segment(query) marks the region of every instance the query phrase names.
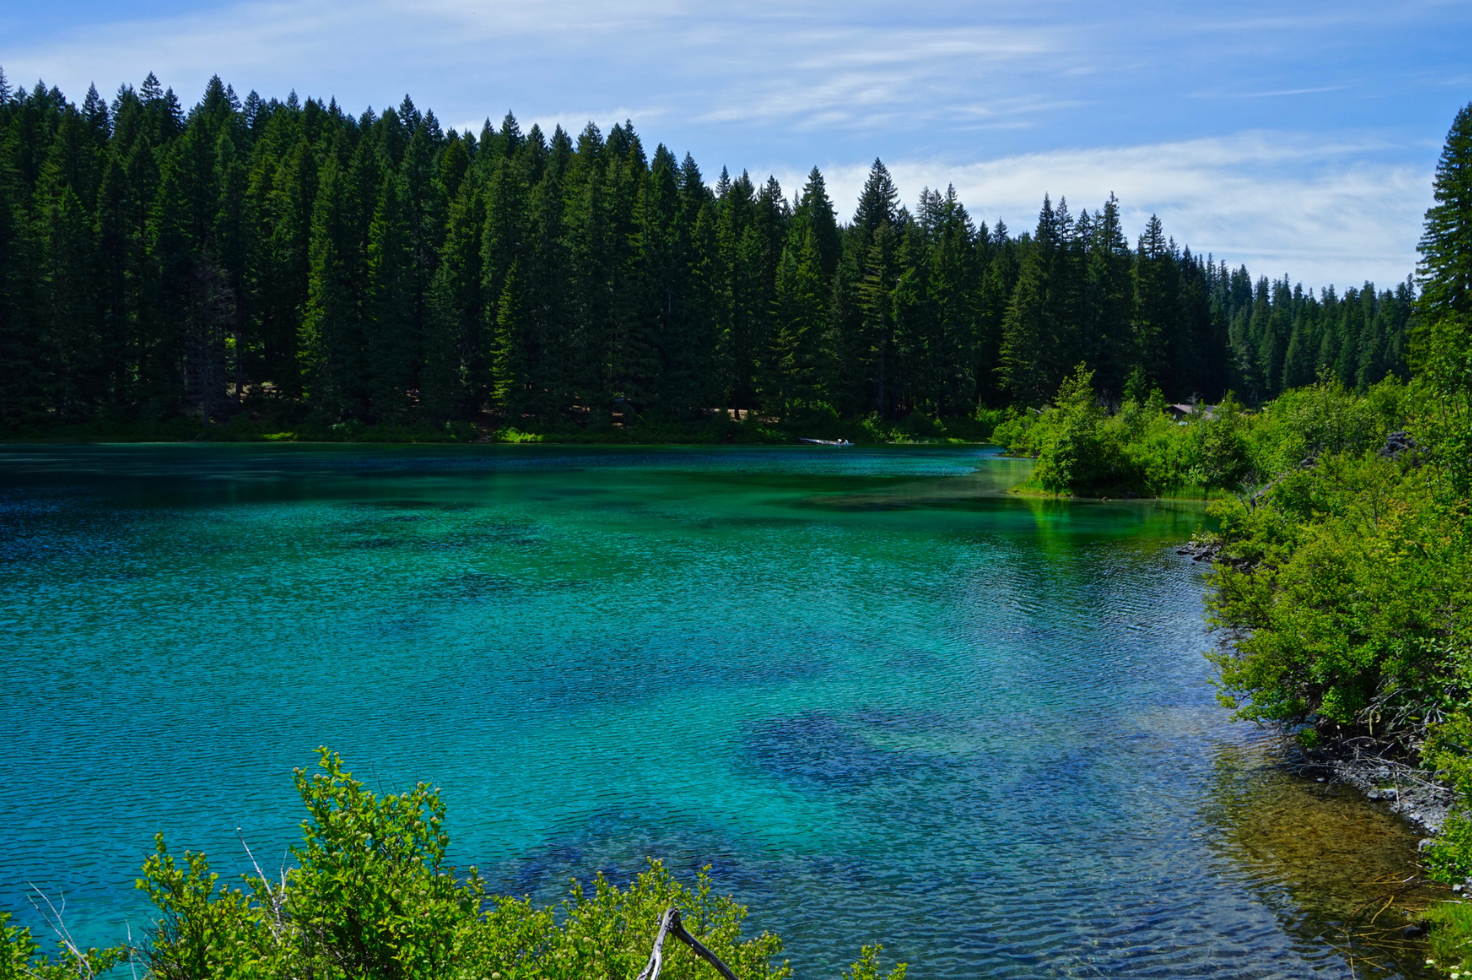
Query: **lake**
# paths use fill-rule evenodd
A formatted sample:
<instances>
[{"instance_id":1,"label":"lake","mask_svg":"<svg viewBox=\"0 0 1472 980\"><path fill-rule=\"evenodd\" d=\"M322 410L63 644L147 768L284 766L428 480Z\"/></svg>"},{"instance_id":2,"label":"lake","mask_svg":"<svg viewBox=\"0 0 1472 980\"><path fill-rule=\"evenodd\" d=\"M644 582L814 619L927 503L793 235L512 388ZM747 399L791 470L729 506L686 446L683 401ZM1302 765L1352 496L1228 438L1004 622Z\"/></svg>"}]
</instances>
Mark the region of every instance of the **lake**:
<instances>
[{"instance_id":1,"label":"lake","mask_svg":"<svg viewBox=\"0 0 1472 980\"><path fill-rule=\"evenodd\" d=\"M327 744L376 789L394 792L422 779L443 788L455 863L477 866L497 890L555 902L570 879L603 871L622 884L656 856L688 882L701 866L751 910L751 924L782 934L797 977L836 977L866 941L911 964L911 978L1419 976L1425 949L1399 938L1405 919L1368 921L1414 859L1416 836L1375 805L1284 774L1267 735L1231 720L1211 689L1201 567L1173 550L1207 519L1199 503L1068 502L1008 496L1031 465L982 448L669 448L270 446L0 446L0 745L0 905L35 927L31 886L59 901L77 938L100 944L143 931L148 912L131 883L160 829L174 850L203 849L226 876L249 870L236 828L268 869L278 868L303 816L289 774Z\"/></svg>"}]
</instances>

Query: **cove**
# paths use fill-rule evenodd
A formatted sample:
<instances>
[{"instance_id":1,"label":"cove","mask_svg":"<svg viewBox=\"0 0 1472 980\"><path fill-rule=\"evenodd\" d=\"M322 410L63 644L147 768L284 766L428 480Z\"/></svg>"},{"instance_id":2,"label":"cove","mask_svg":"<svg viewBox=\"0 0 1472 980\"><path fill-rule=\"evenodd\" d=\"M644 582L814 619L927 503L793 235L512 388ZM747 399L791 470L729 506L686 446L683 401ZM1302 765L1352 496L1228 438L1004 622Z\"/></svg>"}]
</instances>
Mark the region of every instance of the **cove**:
<instances>
[{"instance_id":1,"label":"cove","mask_svg":"<svg viewBox=\"0 0 1472 980\"><path fill-rule=\"evenodd\" d=\"M456 864L477 866L496 890L555 901L571 876L628 879L653 855L687 880L702 866L752 911L752 924L782 934L797 977L835 977L863 943L878 940L917 977L1420 977L1421 952L1361 910L1414 861L1414 837L1374 806L1282 775L1261 733L1230 721L1210 688L1200 568L1173 551L1204 520L1200 506L1179 502L1068 502L1007 496L1031 464L975 448L575 449L560 447L167 446L0 447L0 744L0 903L29 925L28 885L66 901L68 923L83 941L111 942L148 921L132 882L157 830L175 851L205 849L224 876L248 870L236 827L268 869L280 863L301 817L288 774L324 743L382 792L423 780L443 787Z\"/></svg>"}]
</instances>

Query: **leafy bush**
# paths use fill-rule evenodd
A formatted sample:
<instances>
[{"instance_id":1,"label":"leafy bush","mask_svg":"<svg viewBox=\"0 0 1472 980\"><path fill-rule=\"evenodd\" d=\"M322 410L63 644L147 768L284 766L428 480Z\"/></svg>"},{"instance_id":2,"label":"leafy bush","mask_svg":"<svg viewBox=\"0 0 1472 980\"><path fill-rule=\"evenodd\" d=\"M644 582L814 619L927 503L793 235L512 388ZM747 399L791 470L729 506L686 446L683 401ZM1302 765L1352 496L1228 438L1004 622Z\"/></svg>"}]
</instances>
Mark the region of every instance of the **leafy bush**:
<instances>
[{"instance_id":1,"label":"leafy bush","mask_svg":"<svg viewBox=\"0 0 1472 980\"><path fill-rule=\"evenodd\" d=\"M1033 480L1043 489L1057 494L1081 490L1087 492L1133 492L1143 487L1143 477L1135 463L1127 454L1121 436L1121 424L1110 424L1091 386L1093 373L1081 364L1073 376L1063 382L1053 408L1047 415Z\"/></svg>"},{"instance_id":2,"label":"leafy bush","mask_svg":"<svg viewBox=\"0 0 1472 980\"><path fill-rule=\"evenodd\" d=\"M1213 505L1229 562L1213 569L1209 603L1214 623L1233 631L1233 651L1215 655L1222 691L1245 718L1359 730L1387 732L1422 730L1459 700L1467 682L1451 649L1472 650L1466 612L1472 609L1472 569L1466 546L1465 514L1457 507L1448 508L1427 475L1396 461L1342 453L1320 458L1315 466L1287 471L1256 501L1228 500Z\"/></svg>"},{"instance_id":3,"label":"leafy bush","mask_svg":"<svg viewBox=\"0 0 1472 980\"><path fill-rule=\"evenodd\" d=\"M1256 422L1252 447L1253 465L1259 475L1267 476L1297 466L1303 461L1325 453L1359 455L1382 446L1388 433L1405 425L1408 401L1407 388L1392 376L1360 396L1332 379L1284 393L1266 406Z\"/></svg>"},{"instance_id":4,"label":"leafy bush","mask_svg":"<svg viewBox=\"0 0 1472 980\"><path fill-rule=\"evenodd\" d=\"M527 900L488 896L474 867L461 876L446 864L445 808L436 791L421 783L406 793L378 796L344 770L339 757L323 748L316 774L296 770L295 785L308 811L302 842L291 850L298 864L274 883L259 872L234 889L222 883L203 854L187 852L177 860L160 835L137 883L158 909L154 931L142 949L64 950L58 959L43 957L29 931L11 926L0 912L0 977L90 977L136 954L156 980L216 980L308 976L325 980L585 980L634 978L648 959L660 918L672 906L679 909L686 928L745 980L786 980L791 970L775 960L782 942L769 932L743 939L744 907L713 893L711 880L702 872L692 889L681 885L656 861L624 890L597 876L590 891L576 885L557 909L533 907ZM667 943L662 979L683 980L710 976L712 971L683 946ZM855 980L877 980L877 947L865 947L850 976ZM889 974L889 980L904 980L903 963Z\"/></svg>"},{"instance_id":5,"label":"leafy bush","mask_svg":"<svg viewBox=\"0 0 1472 980\"><path fill-rule=\"evenodd\" d=\"M42 955L39 944L28 929L10 925L11 915L0 910L0 980L18 980L23 977L35 980L86 980L110 970L114 965L126 961L128 950L122 946L106 949L80 950L66 941L61 942L62 949L55 959Z\"/></svg>"},{"instance_id":6,"label":"leafy bush","mask_svg":"<svg viewBox=\"0 0 1472 980\"><path fill-rule=\"evenodd\" d=\"M1039 462L1029 486L1052 493L1103 495L1129 494L1203 496L1235 491L1266 482L1273 474L1326 453L1362 453L1383 445L1387 434L1404 425L1409 403L1406 387L1392 377L1359 396L1332 380L1288 393L1258 413L1250 413L1229 394L1211 410L1199 407L1180 419L1168 411L1157 388L1142 400L1130 397L1111 415L1098 400L1091 386L1092 376L1082 365L1061 387L1052 405L1039 412L1013 411L997 425L993 438L1015 455L1034 456Z\"/></svg>"}]
</instances>

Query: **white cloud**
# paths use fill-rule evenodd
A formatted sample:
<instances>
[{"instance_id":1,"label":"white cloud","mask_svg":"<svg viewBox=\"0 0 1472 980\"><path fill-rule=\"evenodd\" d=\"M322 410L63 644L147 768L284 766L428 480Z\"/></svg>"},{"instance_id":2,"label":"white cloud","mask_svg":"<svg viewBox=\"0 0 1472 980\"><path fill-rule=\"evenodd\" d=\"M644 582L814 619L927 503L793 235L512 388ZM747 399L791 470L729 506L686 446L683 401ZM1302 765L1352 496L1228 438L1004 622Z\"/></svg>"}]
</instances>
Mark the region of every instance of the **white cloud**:
<instances>
[{"instance_id":1,"label":"white cloud","mask_svg":"<svg viewBox=\"0 0 1472 980\"><path fill-rule=\"evenodd\" d=\"M1005 221L1013 235L1032 229L1045 192L1056 202L1065 196L1073 212L1099 209L1112 191L1119 198L1127 233L1138 235L1151 213L1158 214L1175 241L1235 266L1244 262L1254 275L1288 276L1311 287L1357 285L1367 279L1385 287L1404 279L1414 268L1422 217L1430 202L1431 172L1403 164L1366 162L1361 155L1377 141L1339 140L1325 143L1290 134L1255 132L1227 137L1127 147L1064 150L966 163L910 159L885 162L910 207L923 187L942 188L952 183L976 220ZM841 213L849 213L868 174L870 163L831 166L824 171L829 191ZM789 194L800 186L806 173L793 170L777 174Z\"/></svg>"},{"instance_id":2,"label":"white cloud","mask_svg":"<svg viewBox=\"0 0 1472 980\"><path fill-rule=\"evenodd\" d=\"M836 203L847 211L875 154L890 162L909 202L923 185L954 183L978 217L1030 228L1045 190L1091 209L1117 191L1134 232L1154 210L1177 240L1272 276L1287 273L1308 283L1399 280L1412 266L1435 150L1465 87L1465 47L1472 7L1412 1L1392 8L1365 0L1308 0L1285 15L1275 0L1243 0L1230 18L1190 5L1112 0L935 0L920 7L891 0L758 0L719 6L699 0L270 0L230 0L208 12L129 20L126 5L107 9L121 20L6 32L0 39L0 60L13 82L43 78L77 98L92 80L104 91L154 70L189 103L216 72L242 92L334 96L349 110L396 104L406 91L443 120L498 120L509 107L523 123L579 131L589 118L604 128L630 118L647 141L692 151L705 172L775 169L791 193L813 162L824 162ZM1351 127L1379 136L1342 138ZM1284 133L1253 133L1268 124Z\"/></svg>"}]
</instances>

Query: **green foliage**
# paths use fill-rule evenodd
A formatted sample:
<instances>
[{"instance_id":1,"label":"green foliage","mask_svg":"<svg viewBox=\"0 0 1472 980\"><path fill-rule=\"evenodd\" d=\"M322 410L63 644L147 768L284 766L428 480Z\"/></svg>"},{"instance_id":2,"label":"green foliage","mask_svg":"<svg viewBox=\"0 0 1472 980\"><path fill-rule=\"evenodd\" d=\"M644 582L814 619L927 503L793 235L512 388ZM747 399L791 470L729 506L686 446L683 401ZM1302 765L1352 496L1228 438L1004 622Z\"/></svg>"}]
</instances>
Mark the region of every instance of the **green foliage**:
<instances>
[{"instance_id":1,"label":"green foliage","mask_svg":"<svg viewBox=\"0 0 1472 980\"><path fill-rule=\"evenodd\" d=\"M847 980L880 980L882 975L887 980L905 980L907 972L907 964L898 964L887 974L882 974L879 964L879 955L884 948L880 944L862 946L860 959L851 966L842 976Z\"/></svg>"},{"instance_id":2,"label":"green foliage","mask_svg":"<svg viewBox=\"0 0 1472 980\"><path fill-rule=\"evenodd\" d=\"M1061 384L1052 409L1047 415L1046 434L1040 446L1033 479L1043 489L1053 493L1063 493L1081 489L1093 492L1134 489L1141 484L1140 476L1125 454L1122 442L1105 427L1105 414L1092 387L1093 372L1081 363L1073 375Z\"/></svg>"},{"instance_id":3,"label":"green foliage","mask_svg":"<svg viewBox=\"0 0 1472 980\"><path fill-rule=\"evenodd\" d=\"M1433 905L1427 912L1427 919L1431 927L1429 938L1430 965L1453 977L1466 976L1472 972L1472 905L1462 901L1450 901Z\"/></svg>"},{"instance_id":4,"label":"green foliage","mask_svg":"<svg viewBox=\"0 0 1472 980\"><path fill-rule=\"evenodd\" d=\"M1159 389L1153 389L1142 401L1130 397L1111 415L1092 386L1094 373L1082 364L1060 388L1052 405L1041 410L1012 411L995 426L994 439L1007 446L1010 454L1037 456L1038 463L1029 487L1050 493L1096 495L1209 496L1265 483L1281 470L1327 453L1359 454L1384 445L1387 434L1405 425L1410 398L1407 387L1392 377L1359 394L1329 377L1315 385L1287 393L1256 413L1249 412L1229 392L1216 407L1199 406L1180 417L1167 409Z\"/></svg>"},{"instance_id":5,"label":"green foliage","mask_svg":"<svg viewBox=\"0 0 1472 980\"><path fill-rule=\"evenodd\" d=\"M588 889L576 884L557 908L538 908L523 899L489 896L473 867L462 874L447 864L446 811L437 791L421 783L405 793L377 795L343 769L339 756L321 748L317 772L295 771L295 786L307 810L300 843L291 850L298 864L273 883L258 872L236 889L223 882L202 853L170 854L161 834L137 884L156 906L155 929L137 952L151 980L269 980L297 976L333 980L631 980L647 962L662 913L676 906L687 929L745 980L786 980L790 975L777 937L767 932L743 938L744 907L713 892L711 879L702 871L691 888L681 884L657 861L622 890L599 874ZM57 958L44 957L29 931L9 925L9 916L0 912L0 978L89 979L126 960L128 948L80 951L65 947ZM661 976L670 980L700 980L714 972L682 944L670 942ZM865 947L851 974L852 980L877 980L877 947ZM903 963L888 974L888 980L904 980Z\"/></svg>"},{"instance_id":6,"label":"green foliage","mask_svg":"<svg viewBox=\"0 0 1472 980\"><path fill-rule=\"evenodd\" d=\"M1472 821L1465 812L1456 812L1449 815L1433 845L1426 851L1424 859L1428 874L1434 879L1446 883L1460 883L1472 878Z\"/></svg>"},{"instance_id":7,"label":"green foliage","mask_svg":"<svg viewBox=\"0 0 1472 980\"><path fill-rule=\"evenodd\" d=\"M295 773L296 788L310 816L303 826L303 842L291 851L300 863L289 883L287 910L307 949L326 950L336 966L349 976L372 976L392 980L443 975L460 959L466 932L476 925L484 890L473 868L467 877L458 881L444 864L449 838L443 827L445 810L436 793L422 783L407 793L379 798L342 770L339 756L323 751L318 774Z\"/></svg>"},{"instance_id":8,"label":"green foliage","mask_svg":"<svg viewBox=\"0 0 1472 980\"><path fill-rule=\"evenodd\" d=\"M1236 635L1232 651L1215 655L1222 691L1246 718L1393 735L1419 732L1464 700L1470 677L1460 668L1472 644L1466 617L1472 593L1465 507L1446 503L1428 473L1370 454L1321 456L1315 465L1285 472L1253 505L1235 498L1213 506L1231 564L1218 564L1212 574L1210 605L1213 621Z\"/></svg>"},{"instance_id":9,"label":"green foliage","mask_svg":"<svg viewBox=\"0 0 1472 980\"><path fill-rule=\"evenodd\" d=\"M1264 408L1252 448L1252 466L1264 478L1300 464L1311 456L1340 454L1359 455L1383 445L1387 434L1407 424L1409 391L1406 386L1391 377L1360 395L1330 376L1315 384L1287 392Z\"/></svg>"},{"instance_id":10,"label":"green foliage","mask_svg":"<svg viewBox=\"0 0 1472 980\"><path fill-rule=\"evenodd\" d=\"M11 914L0 910L0 980L88 980L108 973L115 966L128 961L129 950L124 946L82 950L72 945L64 934L60 937L60 950L55 959L42 954L40 945L27 928L10 925Z\"/></svg>"},{"instance_id":11,"label":"green foliage","mask_svg":"<svg viewBox=\"0 0 1472 980\"><path fill-rule=\"evenodd\" d=\"M1276 473L1259 494L1214 505L1224 559L1212 572L1209 604L1214 622L1229 631L1230 647L1214 655L1223 696L1244 717L1304 727L1315 737L1330 730L1375 733L1415 752L1429 732L1424 758L1455 778L1465 795L1472 787L1472 770L1461 747L1472 727L1472 629L1467 614L1472 598L1471 529L1463 450L1472 438L1458 366L1471 356L1467 337L1439 335L1446 349L1420 352L1421 377L1409 387L1388 379L1358 396L1333 376L1282 396L1265 409L1248 431L1248 455L1260 479ZM1460 314L1472 258L1472 241L1465 232L1472 201L1465 191L1471 107L1457 116L1436 179L1437 206L1429 212L1422 242L1424 289L1421 306L1434 326ZM1472 832L1455 820L1434 860L1444 869L1461 866L1472 851ZM1390 431L1409 427L1416 439L1412 452L1376 453Z\"/></svg>"},{"instance_id":12,"label":"green foliage","mask_svg":"<svg viewBox=\"0 0 1472 980\"><path fill-rule=\"evenodd\" d=\"M1081 360L1091 369L1105 401L1144 401L1154 386L1174 400L1238 390L1255 405L1326 370L1355 390L1405 371L1403 349L1414 297L1411 285L1312 293L1210 263L1171 242L1156 218L1131 250L1113 196L1092 214L1044 200L1035 233L1017 237L973 220L953 189L925 191L908 211L883 163L876 160L851 224L840 226L821 173L814 169L793 205L775 180L724 175L712 192L692 158L679 163L663 145L648 154L633 127L523 133L512 115L476 136L449 131L411 104L353 118L334 102L238 98L216 77L189 111L152 76L138 91L124 86L111 108L93 93L80 108L45 86L0 96L0 423L6 438L67 437L89 427L195 423L183 438L210 437L237 416L294 416L260 432L346 438L331 427L351 422L384 433L456 423L596 440L651 442L650 427L698 438L714 411L760 412L766 436L727 430L718 439L856 436L903 440L972 439L931 423L1017 402L1039 407Z\"/></svg>"}]
</instances>

